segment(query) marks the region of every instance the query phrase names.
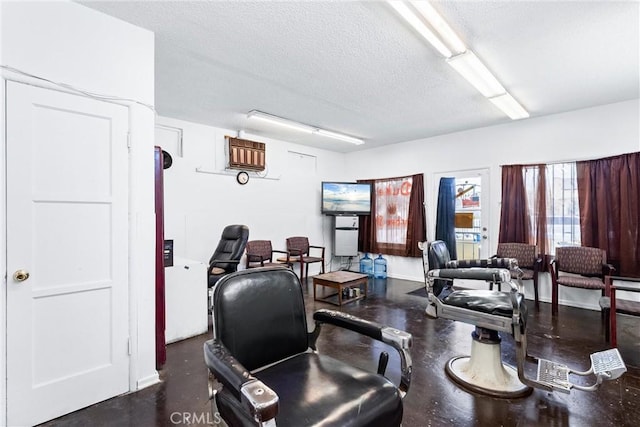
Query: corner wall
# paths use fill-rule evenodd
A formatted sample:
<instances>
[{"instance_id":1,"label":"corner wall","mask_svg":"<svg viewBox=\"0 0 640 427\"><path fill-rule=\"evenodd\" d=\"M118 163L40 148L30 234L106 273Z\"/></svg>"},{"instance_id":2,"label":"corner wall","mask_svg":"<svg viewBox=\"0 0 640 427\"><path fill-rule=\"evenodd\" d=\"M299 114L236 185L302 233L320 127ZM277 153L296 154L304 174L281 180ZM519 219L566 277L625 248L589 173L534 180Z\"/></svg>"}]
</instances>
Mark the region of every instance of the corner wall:
<instances>
[{"instance_id":1,"label":"corner wall","mask_svg":"<svg viewBox=\"0 0 640 427\"><path fill-rule=\"evenodd\" d=\"M92 92L154 105L154 34L72 2L13 2L1 1L0 5L1 31L0 63L52 81L68 84ZM155 369L154 324L155 290L149 283L154 283L154 222L153 139L154 113L146 107L129 101L117 101L129 106L129 122L132 146L129 158L129 176L130 188L129 211L130 218L129 271L131 330L134 348L131 365L131 391L158 381L158 375ZM8 79L63 91L60 87L14 73L2 70L2 108L5 104L4 83ZM6 379L6 325L2 315L2 337L0 341L0 367ZM0 420L6 420L6 383L0 385ZM6 200L4 196L5 174L1 173L0 183L3 193L0 203L1 220L6 226ZM0 241L6 254L6 236L4 226L0 230ZM2 109L2 145L5 146L5 115ZM4 291L0 295L0 308L6 305L6 295ZM6 272L5 260L2 256L2 266ZM3 157L1 163L4 171L5 162Z\"/></svg>"},{"instance_id":2,"label":"corner wall","mask_svg":"<svg viewBox=\"0 0 640 427\"><path fill-rule=\"evenodd\" d=\"M464 170L486 168L490 169L490 208L492 217L490 223L489 237L490 253L494 253L497 246L501 192L501 164L548 163L599 158L640 150L640 100L634 100L564 113L512 122L502 125L477 129L397 144L346 155L346 166L354 178L379 178L420 173L425 173L425 201L427 205L427 221L428 239L432 241L434 234L438 184L435 180L435 174ZM389 256L388 271L390 276L412 280L423 281L421 260ZM579 291L561 287L560 302L591 308L598 308L597 299ZM540 282L541 299L550 301L551 289L550 280L546 272Z\"/></svg>"}]
</instances>

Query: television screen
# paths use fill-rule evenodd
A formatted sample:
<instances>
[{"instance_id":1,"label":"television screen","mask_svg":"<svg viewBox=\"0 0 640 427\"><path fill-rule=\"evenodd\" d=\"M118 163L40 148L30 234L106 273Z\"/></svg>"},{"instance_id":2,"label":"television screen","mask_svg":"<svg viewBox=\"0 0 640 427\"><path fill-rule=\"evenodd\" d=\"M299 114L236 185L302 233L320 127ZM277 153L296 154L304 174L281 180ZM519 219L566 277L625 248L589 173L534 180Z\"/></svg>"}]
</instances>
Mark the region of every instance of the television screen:
<instances>
[{"instance_id":1,"label":"television screen","mask_svg":"<svg viewBox=\"0 0 640 427\"><path fill-rule=\"evenodd\" d=\"M363 183L322 182L322 213L328 215L369 215L371 211L371 185Z\"/></svg>"}]
</instances>

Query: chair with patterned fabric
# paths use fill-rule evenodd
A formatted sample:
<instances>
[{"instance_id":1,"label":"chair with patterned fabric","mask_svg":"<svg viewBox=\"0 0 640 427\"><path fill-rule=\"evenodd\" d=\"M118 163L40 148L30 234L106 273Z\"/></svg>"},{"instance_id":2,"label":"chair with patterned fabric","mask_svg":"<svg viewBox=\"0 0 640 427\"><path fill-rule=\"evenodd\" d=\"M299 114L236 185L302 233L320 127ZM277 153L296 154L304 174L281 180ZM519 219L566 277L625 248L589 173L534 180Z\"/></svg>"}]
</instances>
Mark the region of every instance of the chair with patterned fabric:
<instances>
[{"instance_id":1,"label":"chair with patterned fabric","mask_svg":"<svg viewBox=\"0 0 640 427\"><path fill-rule=\"evenodd\" d=\"M558 311L558 285L579 288L595 290L600 290L603 297L605 294L605 284L604 280L605 276L612 274L615 269L612 265L607 264L606 253L603 249L588 247L558 247L554 258L550 264L552 283L552 314L556 315Z\"/></svg>"},{"instance_id":2,"label":"chair with patterned fabric","mask_svg":"<svg viewBox=\"0 0 640 427\"><path fill-rule=\"evenodd\" d=\"M294 263L300 263L300 280L303 281L305 277L308 277L309 264L314 263L321 263L321 273L325 273L324 261L325 247L310 245L307 237L295 236L286 239L286 247L289 254L288 257L289 262ZM311 256L310 250L313 248L316 256ZM277 260L281 263L285 258L280 256Z\"/></svg>"},{"instance_id":3,"label":"chair with patterned fabric","mask_svg":"<svg viewBox=\"0 0 640 427\"><path fill-rule=\"evenodd\" d=\"M270 240L254 240L247 242L246 251L246 268L263 267L270 267L281 266L290 267L291 263L287 258L288 253L286 251L274 250L272 248L272 244ZM274 253L285 254L284 261L273 261Z\"/></svg>"},{"instance_id":4,"label":"chair with patterned fabric","mask_svg":"<svg viewBox=\"0 0 640 427\"><path fill-rule=\"evenodd\" d=\"M542 269L542 257L538 254L537 245L521 243L499 243L495 257L500 258L513 258L517 260L518 266L522 272L521 280L533 280L535 308L539 311L539 300L538 279L539 273Z\"/></svg>"}]
</instances>

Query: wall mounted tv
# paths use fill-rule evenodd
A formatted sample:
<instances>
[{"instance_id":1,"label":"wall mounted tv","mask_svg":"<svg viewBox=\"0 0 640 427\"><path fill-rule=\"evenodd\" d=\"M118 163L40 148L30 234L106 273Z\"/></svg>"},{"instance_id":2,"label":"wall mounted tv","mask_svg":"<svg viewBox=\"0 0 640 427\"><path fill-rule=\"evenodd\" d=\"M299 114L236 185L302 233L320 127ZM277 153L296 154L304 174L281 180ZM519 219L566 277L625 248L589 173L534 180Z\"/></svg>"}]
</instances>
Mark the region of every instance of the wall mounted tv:
<instances>
[{"instance_id":1,"label":"wall mounted tv","mask_svg":"<svg viewBox=\"0 0 640 427\"><path fill-rule=\"evenodd\" d=\"M322 209L322 213L326 215L370 215L371 209L371 185L364 183L330 182L322 182L321 201Z\"/></svg>"}]
</instances>

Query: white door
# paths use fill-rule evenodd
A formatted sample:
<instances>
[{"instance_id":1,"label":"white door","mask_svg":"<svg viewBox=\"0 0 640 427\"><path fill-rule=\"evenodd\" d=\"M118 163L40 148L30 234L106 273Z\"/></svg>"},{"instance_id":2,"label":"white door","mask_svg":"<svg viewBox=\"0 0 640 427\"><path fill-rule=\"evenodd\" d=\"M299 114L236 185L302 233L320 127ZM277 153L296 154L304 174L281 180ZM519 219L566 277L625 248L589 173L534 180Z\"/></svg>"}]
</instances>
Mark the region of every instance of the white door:
<instances>
[{"instance_id":1,"label":"white door","mask_svg":"<svg viewBox=\"0 0 640 427\"><path fill-rule=\"evenodd\" d=\"M455 171L436 174L434 178L434 192L436 201L441 177L454 177L456 184L456 212L457 216L456 235L456 245L457 259L485 259L492 255L488 252L490 247L489 236L490 213L489 186L489 169L484 169Z\"/></svg>"},{"instance_id":2,"label":"white door","mask_svg":"<svg viewBox=\"0 0 640 427\"><path fill-rule=\"evenodd\" d=\"M122 106L12 82L7 82L7 154L6 158L7 190L7 425L33 425L129 391L128 327L128 152L127 147L128 109Z\"/></svg>"}]
</instances>

